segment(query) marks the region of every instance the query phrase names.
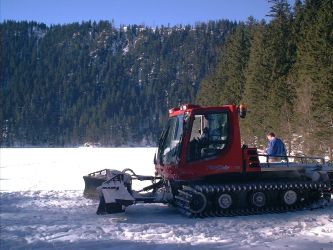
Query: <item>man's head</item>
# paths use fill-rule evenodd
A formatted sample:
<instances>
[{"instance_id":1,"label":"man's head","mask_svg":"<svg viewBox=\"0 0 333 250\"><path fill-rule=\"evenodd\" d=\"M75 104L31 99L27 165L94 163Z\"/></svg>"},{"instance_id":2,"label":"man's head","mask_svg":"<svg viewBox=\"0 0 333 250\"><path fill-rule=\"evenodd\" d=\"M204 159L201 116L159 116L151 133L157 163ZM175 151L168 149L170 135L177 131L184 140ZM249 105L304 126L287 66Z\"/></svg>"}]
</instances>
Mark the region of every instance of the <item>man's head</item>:
<instances>
[{"instance_id":1,"label":"man's head","mask_svg":"<svg viewBox=\"0 0 333 250\"><path fill-rule=\"evenodd\" d=\"M275 134L273 132L269 132L267 135L267 138L270 142L274 137L275 139Z\"/></svg>"}]
</instances>

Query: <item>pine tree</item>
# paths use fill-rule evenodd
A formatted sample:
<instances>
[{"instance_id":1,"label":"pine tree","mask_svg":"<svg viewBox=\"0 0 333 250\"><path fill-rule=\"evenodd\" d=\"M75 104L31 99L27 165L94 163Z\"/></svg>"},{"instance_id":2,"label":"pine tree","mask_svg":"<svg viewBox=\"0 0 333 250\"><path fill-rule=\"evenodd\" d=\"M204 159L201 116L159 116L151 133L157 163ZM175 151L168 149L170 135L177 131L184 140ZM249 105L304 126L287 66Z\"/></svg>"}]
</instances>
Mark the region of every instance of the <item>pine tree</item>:
<instances>
[{"instance_id":1,"label":"pine tree","mask_svg":"<svg viewBox=\"0 0 333 250\"><path fill-rule=\"evenodd\" d=\"M253 27L250 53L245 76L246 78L244 94L242 100L248 106L249 114L245 120L241 123L242 135L245 143L254 145L260 143L263 136L268 127L266 118L269 111L269 107L268 103L271 72L271 67L269 63L269 59L270 55L267 54L265 48L267 41L265 36L267 31L265 23L261 23Z\"/></svg>"},{"instance_id":2,"label":"pine tree","mask_svg":"<svg viewBox=\"0 0 333 250\"><path fill-rule=\"evenodd\" d=\"M286 140L290 150L294 132L294 129L292 125L295 118L294 115L294 108L296 95L296 91L292 83L292 79L288 77L295 61L296 53L296 45L294 40L292 31L293 27L292 23L293 19L289 4L286 0L273 1L271 12L273 19L269 25L267 35L269 38L267 45L267 49L272 56L270 61L271 69L271 75L270 79L271 83L268 103L269 107L269 111L267 119L270 127L278 134Z\"/></svg>"},{"instance_id":3,"label":"pine tree","mask_svg":"<svg viewBox=\"0 0 333 250\"><path fill-rule=\"evenodd\" d=\"M300 29L301 39L298 44L297 65L297 81L299 109L300 116L298 126L304 137L304 150L315 154L321 151L328 152L332 160L333 136L333 84L333 59L332 31L333 27L333 5L331 1L307 1L304 6L303 21Z\"/></svg>"}]
</instances>

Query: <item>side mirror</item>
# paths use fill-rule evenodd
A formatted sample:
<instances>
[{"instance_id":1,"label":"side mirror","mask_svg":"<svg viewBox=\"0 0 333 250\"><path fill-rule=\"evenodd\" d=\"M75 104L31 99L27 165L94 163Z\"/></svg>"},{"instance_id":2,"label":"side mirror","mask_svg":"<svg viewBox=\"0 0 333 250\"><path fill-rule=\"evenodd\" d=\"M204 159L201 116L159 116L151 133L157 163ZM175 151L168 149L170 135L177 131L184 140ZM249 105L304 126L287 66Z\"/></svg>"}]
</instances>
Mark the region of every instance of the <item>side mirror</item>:
<instances>
[{"instance_id":1,"label":"side mirror","mask_svg":"<svg viewBox=\"0 0 333 250\"><path fill-rule=\"evenodd\" d=\"M247 108L245 104L240 104L239 109L238 107L239 113L240 118L245 118L247 113Z\"/></svg>"}]
</instances>

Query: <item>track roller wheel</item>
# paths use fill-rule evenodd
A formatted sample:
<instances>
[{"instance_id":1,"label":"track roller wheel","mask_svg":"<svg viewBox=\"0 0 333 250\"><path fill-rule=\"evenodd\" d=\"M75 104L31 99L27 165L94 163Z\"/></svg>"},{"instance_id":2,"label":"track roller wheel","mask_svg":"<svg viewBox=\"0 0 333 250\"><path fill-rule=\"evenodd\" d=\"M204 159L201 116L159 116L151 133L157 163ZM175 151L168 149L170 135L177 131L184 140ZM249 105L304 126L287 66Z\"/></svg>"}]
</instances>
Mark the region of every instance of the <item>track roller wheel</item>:
<instances>
[{"instance_id":1,"label":"track roller wheel","mask_svg":"<svg viewBox=\"0 0 333 250\"><path fill-rule=\"evenodd\" d=\"M231 195L226 193L221 194L218 198L218 204L221 209L227 209L231 207L233 203L233 201Z\"/></svg>"},{"instance_id":2,"label":"track roller wheel","mask_svg":"<svg viewBox=\"0 0 333 250\"><path fill-rule=\"evenodd\" d=\"M283 200L284 204L289 205L287 206L291 206L294 205L297 201L298 197L297 193L293 190L286 190L283 194Z\"/></svg>"},{"instance_id":3,"label":"track roller wheel","mask_svg":"<svg viewBox=\"0 0 333 250\"><path fill-rule=\"evenodd\" d=\"M263 192L257 191L259 192L253 192L250 199L252 205L258 208L262 208L261 207L265 206L266 202L266 196Z\"/></svg>"},{"instance_id":4,"label":"track roller wheel","mask_svg":"<svg viewBox=\"0 0 333 250\"><path fill-rule=\"evenodd\" d=\"M196 214L202 213L206 208L207 206L207 199L205 195L203 193L199 192L195 192L192 197L189 203L189 209L191 213Z\"/></svg>"}]
</instances>

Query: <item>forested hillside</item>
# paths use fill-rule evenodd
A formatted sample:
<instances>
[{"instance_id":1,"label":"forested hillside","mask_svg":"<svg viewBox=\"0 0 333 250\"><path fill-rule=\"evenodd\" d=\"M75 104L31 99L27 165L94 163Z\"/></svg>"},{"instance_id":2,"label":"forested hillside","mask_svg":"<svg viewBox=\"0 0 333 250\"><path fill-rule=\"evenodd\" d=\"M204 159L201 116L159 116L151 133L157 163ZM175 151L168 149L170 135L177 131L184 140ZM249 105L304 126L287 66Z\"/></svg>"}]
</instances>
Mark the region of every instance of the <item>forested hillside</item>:
<instances>
[{"instance_id":1,"label":"forested hillside","mask_svg":"<svg viewBox=\"0 0 333 250\"><path fill-rule=\"evenodd\" d=\"M0 112L2 146L76 146L88 141L99 142L105 146L136 145L155 144L163 127L169 108L182 103L194 102L205 105L214 105L246 103L250 112L241 124L244 143L259 146L265 144L265 133L272 130L287 143L289 150L321 155L325 153L332 156L333 139L333 0L295 0L295 6L290 6L286 0L270 0L271 8L269 22L255 20L250 17L247 22L213 21L192 26L159 27L153 28L136 25L117 27L111 22L88 22L51 26L30 22L19 22L7 21L0 24L1 41L0 68Z\"/></svg>"},{"instance_id":2,"label":"forested hillside","mask_svg":"<svg viewBox=\"0 0 333 250\"><path fill-rule=\"evenodd\" d=\"M238 25L226 42L223 46L220 62L215 71L203 81L197 97L197 102L206 105L220 105L230 103L246 103L250 111L248 117L242 121L242 135L246 144L258 146L265 143L265 134L269 131L274 131L288 143L289 151L300 151L305 153L322 155L324 153L332 158L333 139L333 0L317 0L297 1L292 9L285 0L271 1L272 5L270 14L272 19L269 23L259 22L250 19L247 23Z\"/></svg>"},{"instance_id":3,"label":"forested hillside","mask_svg":"<svg viewBox=\"0 0 333 250\"><path fill-rule=\"evenodd\" d=\"M175 105L194 101L202 79L215 68L221 47L225 39L237 25L229 21L214 21L193 26L161 27L153 28L135 25L117 28L110 22L88 22L48 27L34 22L19 22L7 21L0 24L1 40L1 65L0 91L1 109L0 116L3 146L76 146L88 141L100 143L104 146L137 145L155 145L167 117L169 108Z\"/></svg>"}]
</instances>

